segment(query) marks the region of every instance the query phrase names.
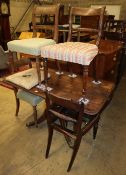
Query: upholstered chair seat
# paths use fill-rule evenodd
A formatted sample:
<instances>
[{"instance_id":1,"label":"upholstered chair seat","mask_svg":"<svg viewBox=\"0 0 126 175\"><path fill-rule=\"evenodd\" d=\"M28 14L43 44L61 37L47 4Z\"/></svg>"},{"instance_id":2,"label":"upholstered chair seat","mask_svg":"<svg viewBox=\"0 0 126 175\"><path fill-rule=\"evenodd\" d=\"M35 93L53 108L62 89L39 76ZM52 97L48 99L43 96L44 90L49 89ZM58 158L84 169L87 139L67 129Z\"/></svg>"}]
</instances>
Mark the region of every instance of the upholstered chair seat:
<instances>
[{"instance_id":1,"label":"upholstered chair seat","mask_svg":"<svg viewBox=\"0 0 126 175\"><path fill-rule=\"evenodd\" d=\"M37 106L40 102L44 101L42 102L46 101L41 97L30 93L23 90L19 89L17 93L16 94L16 116L18 116L19 109L20 105L20 100L22 100L28 103L32 106L33 110L34 123L36 127L38 126L37 111ZM45 107L45 103L42 103L42 109L44 112L46 105ZM28 126L28 127L32 125L31 123L27 123L26 126Z\"/></svg>"},{"instance_id":2,"label":"upholstered chair seat","mask_svg":"<svg viewBox=\"0 0 126 175\"><path fill-rule=\"evenodd\" d=\"M56 43L53 39L39 38L28 38L30 39L14 40L7 43L8 47L8 49L12 52L16 52L28 54L36 56L39 56L40 54L41 49L43 46L55 44Z\"/></svg>"},{"instance_id":3,"label":"upholstered chair seat","mask_svg":"<svg viewBox=\"0 0 126 175\"><path fill-rule=\"evenodd\" d=\"M46 46L41 49L41 56L45 58L50 58L64 61L76 63L84 65L89 65L90 63L97 54L98 52L98 47L96 45L88 43L74 42L66 42L64 43L57 44L50 46Z\"/></svg>"},{"instance_id":4,"label":"upholstered chair seat","mask_svg":"<svg viewBox=\"0 0 126 175\"><path fill-rule=\"evenodd\" d=\"M43 98L30 93L23 90L19 89L17 93L17 98L21 99L21 100L25 101L33 106L37 106L43 99Z\"/></svg>"}]
</instances>

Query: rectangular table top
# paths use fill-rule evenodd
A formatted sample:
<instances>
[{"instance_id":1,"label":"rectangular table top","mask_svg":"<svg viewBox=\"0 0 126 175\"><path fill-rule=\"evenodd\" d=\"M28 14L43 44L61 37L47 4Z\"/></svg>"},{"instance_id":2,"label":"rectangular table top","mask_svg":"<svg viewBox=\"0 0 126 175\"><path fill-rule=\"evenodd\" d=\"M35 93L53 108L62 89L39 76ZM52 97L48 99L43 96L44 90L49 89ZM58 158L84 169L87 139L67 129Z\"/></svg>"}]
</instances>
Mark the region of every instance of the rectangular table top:
<instances>
[{"instance_id":1,"label":"rectangular table top","mask_svg":"<svg viewBox=\"0 0 126 175\"><path fill-rule=\"evenodd\" d=\"M49 70L50 76L50 77L48 80L48 86L52 88L51 94L52 93L56 94L55 95L63 97L67 99L72 99L76 101L78 101L82 96L82 89L83 85L82 76L78 75L77 78L72 78L68 76L68 73L64 73L63 75L56 75L55 71L53 70ZM84 113L91 115L94 115L98 113L102 108L106 102L106 99L110 96L114 89L114 85L112 82L102 81L102 83L98 85L92 83L92 79L90 78L89 77L88 81L86 97L87 98L89 99L89 103L86 105L85 106ZM18 88L23 89L34 94L45 98L45 94L42 90L37 88L37 86L34 87L29 90L26 89L17 85L6 80L4 80L4 83L6 83L14 87L14 88Z\"/></svg>"}]
</instances>

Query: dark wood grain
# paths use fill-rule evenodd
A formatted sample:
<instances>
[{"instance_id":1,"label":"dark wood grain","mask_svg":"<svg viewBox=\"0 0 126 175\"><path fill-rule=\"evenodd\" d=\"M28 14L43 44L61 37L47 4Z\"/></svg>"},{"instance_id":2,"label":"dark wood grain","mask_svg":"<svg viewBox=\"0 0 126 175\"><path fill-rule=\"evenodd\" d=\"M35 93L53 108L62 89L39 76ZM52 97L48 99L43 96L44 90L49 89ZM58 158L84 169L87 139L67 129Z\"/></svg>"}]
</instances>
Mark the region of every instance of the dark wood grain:
<instances>
[{"instance_id":1,"label":"dark wood grain","mask_svg":"<svg viewBox=\"0 0 126 175\"><path fill-rule=\"evenodd\" d=\"M80 75L77 76L77 78L72 78L67 75L70 73L66 73L62 75L56 75L54 70L49 70L51 77L48 81L48 86L54 89L50 92L58 96L60 96L67 99L72 99L75 101L77 101L82 97L83 93L82 94L83 86L83 77ZM85 109L84 113L88 114L93 115L97 114L102 108L108 97L110 96L114 89L114 83L106 81L103 80L101 84L100 85L96 85L92 83L93 78L88 78L87 85L87 89L86 96L90 101L86 106L85 104ZM25 90L34 94L45 98L45 93L41 90L35 87L29 90L23 88L19 86L5 80L4 81L4 82L15 87L24 89Z\"/></svg>"}]
</instances>

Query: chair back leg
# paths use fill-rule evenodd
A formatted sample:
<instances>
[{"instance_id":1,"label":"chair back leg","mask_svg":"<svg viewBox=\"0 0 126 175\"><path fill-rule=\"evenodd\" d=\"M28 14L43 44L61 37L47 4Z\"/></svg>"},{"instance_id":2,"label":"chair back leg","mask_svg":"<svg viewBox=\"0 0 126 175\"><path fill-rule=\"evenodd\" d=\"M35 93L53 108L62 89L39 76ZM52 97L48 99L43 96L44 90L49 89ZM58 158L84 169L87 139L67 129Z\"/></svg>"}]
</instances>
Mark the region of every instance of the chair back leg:
<instances>
[{"instance_id":1,"label":"chair back leg","mask_svg":"<svg viewBox=\"0 0 126 175\"><path fill-rule=\"evenodd\" d=\"M97 122L93 127L93 139L95 139L97 134L98 127L99 119Z\"/></svg>"}]
</instances>

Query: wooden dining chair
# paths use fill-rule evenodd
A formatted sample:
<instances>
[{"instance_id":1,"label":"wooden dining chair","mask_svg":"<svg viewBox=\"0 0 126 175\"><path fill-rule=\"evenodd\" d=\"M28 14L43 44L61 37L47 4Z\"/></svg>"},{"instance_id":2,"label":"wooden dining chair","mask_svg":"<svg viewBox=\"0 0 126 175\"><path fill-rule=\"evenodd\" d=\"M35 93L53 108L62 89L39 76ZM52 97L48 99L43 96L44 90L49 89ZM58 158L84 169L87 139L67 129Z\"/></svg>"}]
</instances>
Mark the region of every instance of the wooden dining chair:
<instances>
[{"instance_id":1,"label":"wooden dining chair","mask_svg":"<svg viewBox=\"0 0 126 175\"><path fill-rule=\"evenodd\" d=\"M85 38L86 41L95 40L94 44L95 43L98 48L99 46L102 35L104 22L104 20L105 6L101 7L103 8L95 8L97 9L91 8L86 8L74 7L71 9L69 22L70 26L70 28L68 36L68 41L71 41L72 39L73 31L76 32L77 32L77 41L80 41L81 43L81 37ZM72 27L72 23L73 19L75 16L80 16L80 27L76 29L73 29ZM97 83L98 81L95 73L95 69L97 62L96 64L96 59L93 60L94 68L94 78ZM69 70L73 76L74 78L74 75L72 69L72 65L70 62L69 66ZM82 42L84 42L83 40Z\"/></svg>"},{"instance_id":2,"label":"wooden dining chair","mask_svg":"<svg viewBox=\"0 0 126 175\"><path fill-rule=\"evenodd\" d=\"M37 110L37 106L40 102L45 101L42 97L35 95L29 92L22 89L13 87L13 86L12 84L12 88L14 92L15 96L16 105L16 109L15 116L18 116L20 105L20 101L24 101L31 105L33 110L33 113L34 121L27 123L26 126L29 127L33 125L36 125L34 126L38 127L38 121ZM33 69L32 67L32 63L30 59L28 58L24 59L18 59L20 60L16 59L14 62L14 74L10 75L13 80L13 76L16 76L14 75L19 74L19 77L22 77L22 73L24 72L24 75L31 74L26 72L29 71ZM43 111L45 110L45 106L43 102L42 105ZM21 78L18 78L18 84L20 80L19 79ZM35 72L34 73L35 75ZM25 79L25 76L24 77ZM7 80L7 77L6 78ZM11 82L11 79L10 80Z\"/></svg>"},{"instance_id":3,"label":"wooden dining chair","mask_svg":"<svg viewBox=\"0 0 126 175\"><path fill-rule=\"evenodd\" d=\"M74 145L69 145L73 147L73 152L71 160L69 165L67 171L70 171L80 145L81 140L82 136L86 134L93 126L94 128L94 138L95 138L98 125L99 118L101 112L108 100L113 89L113 85L105 83L100 84L102 85L93 84L92 82L88 83L88 69L90 64L95 57L98 53L99 49L99 45L102 33L103 23L103 18L105 10L105 7L99 8L88 8L72 7L70 11L69 29L68 40L67 42L63 43L56 44L51 46L45 46L41 51L41 57L43 57L44 63L45 86L45 90L47 94L47 118L49 131L48 146L47 144L46 159L48 156L49 152L52 138L53 130L54 129L64 134L66 139L69 144L71 139L67 139L71 137L74 141ZM98 29L81 28L77 28L76 31L79 32L83 31L89 33L93 34L97 34L94 44L89 43L77 42L71 42L73 29L72 26L72 18L75 16L99 16ZM83 77L77 77L73 79L64 74L59 76L59 80L57 77L53 82L47 79L48 67L48 58L55 59L71 63L81 64L83 68ZM47 87L53 85L55 80L57 82L54 86L51 93L51 90L49 94ZM73 126L72 130L69 130L69 122L73 122ZM58 125L54 123L57 118L59 121ZM83 121L85 124L83 129L82 125ZM73 100L76 95L76 100ZM71 98L67 97L71 96Z\"/></svg>"},{"instance_id":4,"label":"wooden dining chair","mask_svg":"<svg viewBox=\"0 0 126 175\"><path fill-rule=\"evenodd\" d=\"M84 104L75 102L69 99L64 99L60 97L56 96L52 94L48 94L47 97L47 120L49 133L48 140L47 148L46 153L46 158L48 158L49 153L52 140L53 132L55 130L61 133L65 136L66 140L69 145L73 150L73 151L69 165L67 171L70 171L71 168L75 159L81 142L82 136L86 134L93 126L94 128L94 138L96 137L97 129L99 118L99 116L97 116L89 118L84 117ZM70 128L69 126L70 123ZM83 128L82 126L83 123Z\"/></svg>"},{"instance_id":5,"label":"wooden dining chair","mask_svg":"<svg viewBox=\"0 0 126 175\"><path fill-rule=\"evenodd\" d=\"M58 40L58 26L59 12L60 4L56 4L58 5L39 6L41 5L37 6L35 5L32 12L32 16L33 32L33 38L18 40L14 40L7 43L8 47L8 49L10 52L10 56L9 58L12 71L14 73L13 58L11 54L12 52L16 52L20 53L27 54L34 56L35 59L36 57L36 65L38 73L38 80L40 84L41 82L41 78L39 69L40 67L40 60L39 62L41 48L47 45L51 45L55 44ZM37 31L42 31L44 30L50 30L54 32L52 32L53 36L51 35L52 38L49 37L51 36L48 36L44 38L37 38ZM53 16L54 18L54 24L42 24L41 21L42 16L46 16L45 15ZM38 22L39 19L39 24Z\"/></svg>"},{"instance_id":6,"label":"wooden dining chair","mask_svg":"<svg viewBox=\"0 0 126 175\"><path fill-rule=\"evenodd\" d=\"M47 93L46 97L47 103L47 115L48 133L49 131L46 153L45 157L48 158L52 140L53 134L54 129L64 135L69 147L73 149L72 155L69 163L67 171L69 172L70 171L75 159L80 146L81 141L83 136L93 128L93 139L97 138L96 137L99 122L101 113L104 108L110 100L112 98L108 97L104 98L106 100L102 106L101 110L99 110L99 112L94 115L89 115L85 113L84 114L85 108L84 103L80 102L74 101L71 99L60 97L51 93Z\"/></svg>"},{"instance_id":7,"label":"wooden dining chair","mask_svg":"<svg viewBox=\"0 0 126 175\"><path fill-rule=\"evenodd\" d=\"M71 73L72 76L72 68L71 63L75 63L83 65L83 77L84 75L83 82L83 96L85 100L86 85L88 74L88 68L90 63L95 57L98 53L99 45L101 39L103 26L103 19L105 10L105 6L101 7L103 8L89 8L73 7L71 8L70 13L69 26L68 41L64 43L59 43L54 45L48 46L43 47L41 50L41 57L44 58L44 64L46 68L43 70L46 70L47 66L47 58L49 58L60 61L65 61L69 63L69 70ZM76 31L78 32L82 32L97 34L97 36L95 41L93 44L89 43L77 42L73 42L71 41L72 37L72 33L73 29L74 31L76 30L72 28L72 20L74 16L99 16L99 20L98 27L97 29L85 28L77 28ZM45 83L47 79L47 70L45 73ZM61 72L60 66L59 68L60 72ZM95 61L94 63L94 68L95 66ZM96 79L96 76L93 77ZM94 73L95 75L95 70Z\"/></svg>"}]
</instances>

